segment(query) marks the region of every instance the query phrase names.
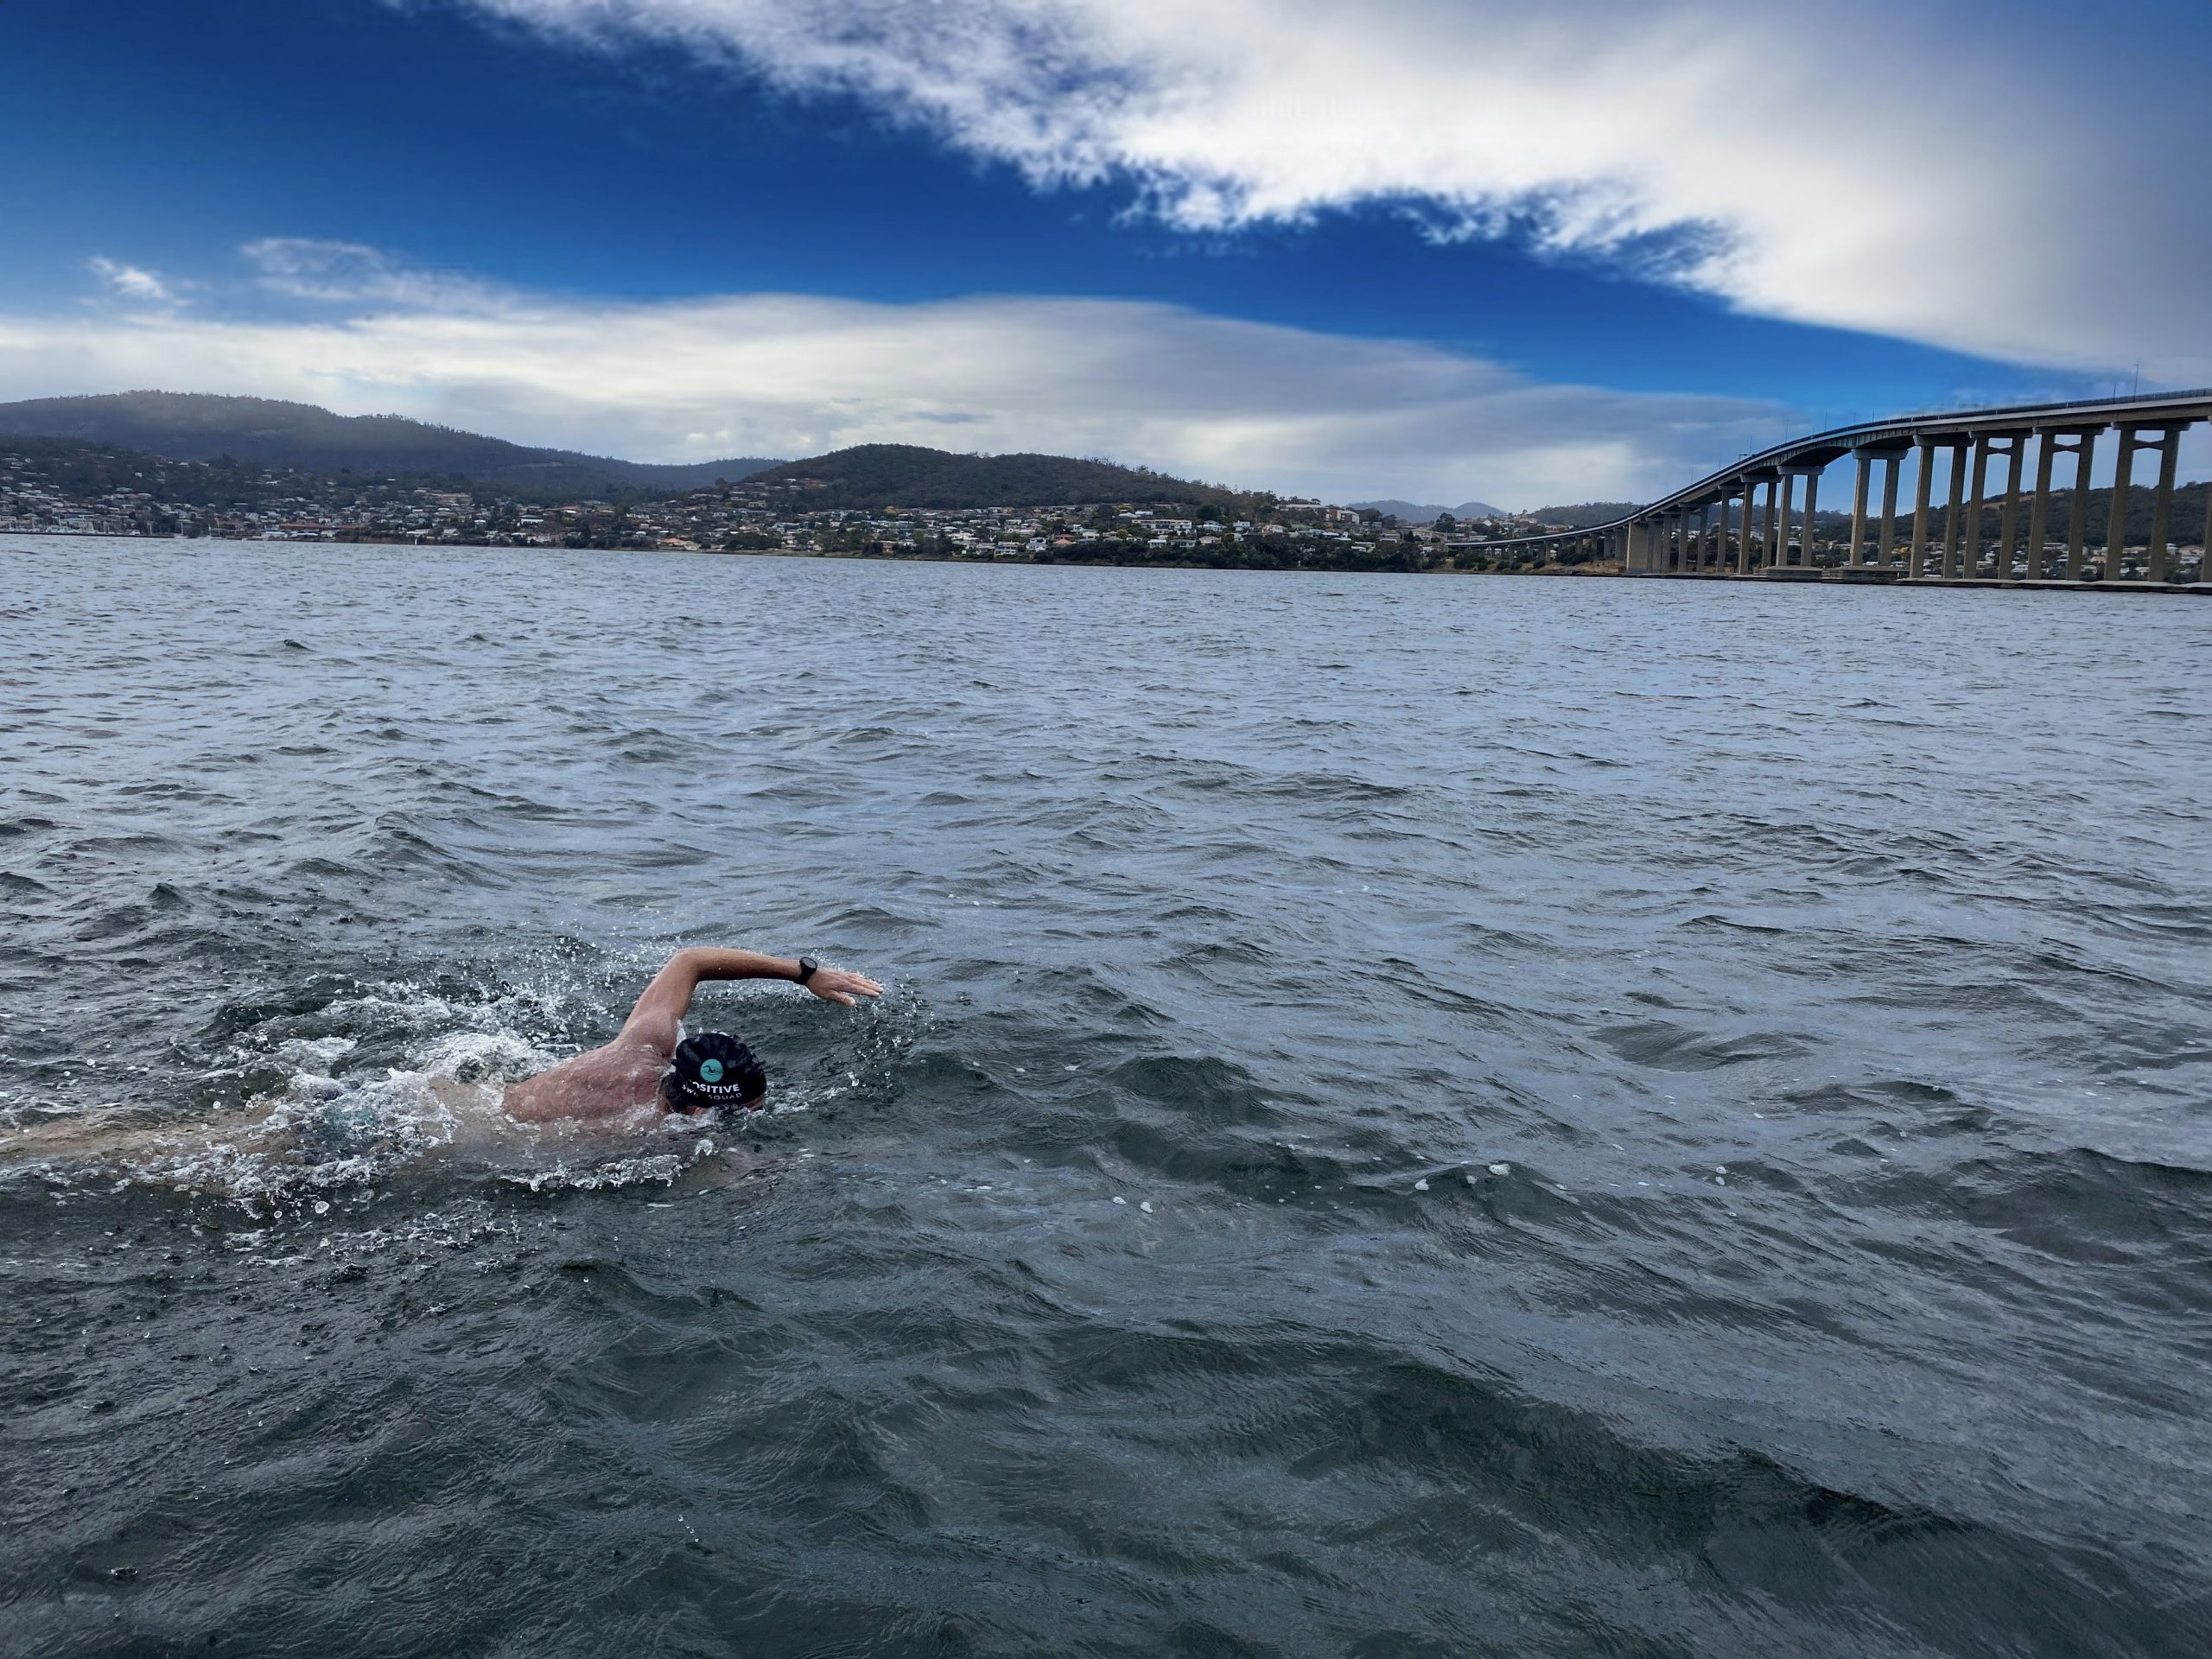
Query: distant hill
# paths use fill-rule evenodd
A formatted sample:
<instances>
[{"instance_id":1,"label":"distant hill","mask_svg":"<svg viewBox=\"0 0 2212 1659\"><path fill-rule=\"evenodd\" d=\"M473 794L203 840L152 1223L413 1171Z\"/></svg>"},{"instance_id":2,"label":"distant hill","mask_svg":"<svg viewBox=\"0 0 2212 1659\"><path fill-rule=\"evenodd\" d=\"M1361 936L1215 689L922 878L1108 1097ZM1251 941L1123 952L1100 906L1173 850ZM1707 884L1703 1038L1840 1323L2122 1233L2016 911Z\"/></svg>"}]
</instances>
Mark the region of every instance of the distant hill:
<instances>
[{"instance_id":1,"label":"distant hill","mask_svg":"<svg viewBox=\"0 0 2212 1659\"><path fill-rule=\"evenodd\" d=\"M212 461L226 457L316 473L401 473L454 477L547 495L591 495L612 485L646 493L675 491L747 477L779 463L769 459L745 458L677 465L642 463L555 449L537 448L395 416L342 416L315 405L241 397L138 391L0 404L0 435L81 439L182 461Z\"/></svg>"},{"instance_id":2,"label":"distant hill","mask_svg":"<svg viewBox=\"0 0 2212 1659\"><path fill-rule=\"evenodd\" d=\"M1416 504L1395 499L1387 499L1347 504L1357 510L1374 510L1413 524L1427 524L1449 512L1456 519L1508 517L1503 510L1480 501L1464 502L1456 507Z\"/></svg>"},{"instance_id":3,"label":"distant hill","mask_svg":"<svg viewBox=\"0 0 2212 1659\"><path fill-rule=\"evenodd\" d=\"M791 493L793 506L814 510L883 507L946 508L1103 503L1230 506L1246 499L1230 491L1101 461L1033 454L992 455L960 454L918 446L875 444L855 447L765 469L748 479L748 485L778 486Z\"/></svg>"},{"instance_id":4,"label":"distant hill","mask_svg":"<svg viewBox=\"0 0 2212 1659\"><path fill-rule=\"evenodd\" d=\"M1554 505L1537 508L1520 516L1546 524L1562 524L1571 528L1586 528L1613 522L1632 512L1640 504L1629 502L1592 502L1568 505Z\"/></svg>"}]
</instances>

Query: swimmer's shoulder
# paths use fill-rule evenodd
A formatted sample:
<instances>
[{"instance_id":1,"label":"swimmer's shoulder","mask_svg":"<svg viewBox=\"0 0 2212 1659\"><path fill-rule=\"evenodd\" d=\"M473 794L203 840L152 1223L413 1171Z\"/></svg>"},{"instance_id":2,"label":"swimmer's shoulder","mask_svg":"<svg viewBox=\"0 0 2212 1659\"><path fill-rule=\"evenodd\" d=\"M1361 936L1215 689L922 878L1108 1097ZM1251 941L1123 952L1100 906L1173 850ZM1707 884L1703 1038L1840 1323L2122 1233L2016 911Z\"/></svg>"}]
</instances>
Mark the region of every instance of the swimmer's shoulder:
<instances>
[{"instance_id":1,"label":"swimmer's shoulder","mask_svg":"<svg viewBox=\"0 0 2212 1659\"><path fill-rule=\"evenodd\" d=\"M504 1102L506 1112L516 1118L594 1117L626 1111L654 1101L669 1064L666 1056L652 1043L620 1039L579 1055L532 1077L507 1086Z\"/></svg>"}]
</instances>

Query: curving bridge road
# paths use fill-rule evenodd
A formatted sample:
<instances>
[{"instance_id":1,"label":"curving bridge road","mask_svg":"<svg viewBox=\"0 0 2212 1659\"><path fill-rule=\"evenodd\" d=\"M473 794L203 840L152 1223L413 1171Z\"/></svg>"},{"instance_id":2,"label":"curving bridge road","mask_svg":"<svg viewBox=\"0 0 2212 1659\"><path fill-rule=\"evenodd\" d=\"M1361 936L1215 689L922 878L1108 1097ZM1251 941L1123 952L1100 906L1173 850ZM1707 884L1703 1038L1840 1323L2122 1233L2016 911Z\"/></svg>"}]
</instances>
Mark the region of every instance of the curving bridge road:
<instances>
[{"instance_id":1,"label":"curving bridge road","mask_svg":"<svg viewBox=\"0 0 2212 1659\"><path fill-rule=\"evenodd\" d=\"M1506 539L1491 546L1549 552L1565 547L1616 561L1625 575L2063 587L2092 581L2154 590L2188 590L2182 571L2193 563L2196 591L2212 591L2202 545L2212 537L2212 524L2190 524L2197 543L2175 547L2174 501L2179 440L2189 426L2212 419L2212 390L1900 416L1806 435L1747 457L1606 525ZM1847 454L1858 462L1847 549L1839 563L1816 563L1817 491L1827 467ZM2092 547L2086 500L2101 439L2116 433L2115 484L2101 547ZM2152 522L2139 555L2129 543L2127 516L2139 456L2155 457ZM1900 480L1910 457L1915 491L1909 516L1899 517ZM2062 455L2074 475L2054 502L2053 470ZM2055 504L2065 522L2063 543L2050 538ZM1992 461L2004 463L2002 490L1993 492ZM1995 537L1986 534L1990 507L1999 510ZM1879 467L1878 502L1870 510L1871 485ZM1943 496L1935 495L1941 451ZM1796 485L1805 481L1801 514Z\"/></svg>"}]
</instances>

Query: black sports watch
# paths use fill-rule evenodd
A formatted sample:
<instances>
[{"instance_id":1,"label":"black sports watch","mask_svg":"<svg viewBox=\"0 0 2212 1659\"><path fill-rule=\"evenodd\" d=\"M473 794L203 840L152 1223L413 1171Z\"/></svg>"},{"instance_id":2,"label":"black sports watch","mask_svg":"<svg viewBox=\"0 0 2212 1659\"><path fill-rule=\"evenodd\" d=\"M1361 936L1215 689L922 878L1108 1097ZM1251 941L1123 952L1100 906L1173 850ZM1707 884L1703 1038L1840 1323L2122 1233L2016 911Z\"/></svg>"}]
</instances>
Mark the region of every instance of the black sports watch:
<instances>
[{"instance_id":1,"label":"black sports watch","mask_svg":"<svg viewBox=\"0 0 2212 1659\"><path fill-rule=\"evenodd\" d=\"M795 982L804 986L817 969L819 963L810 957L803 957L798 959L798 968Z\"/></svg>"}]
</instances>

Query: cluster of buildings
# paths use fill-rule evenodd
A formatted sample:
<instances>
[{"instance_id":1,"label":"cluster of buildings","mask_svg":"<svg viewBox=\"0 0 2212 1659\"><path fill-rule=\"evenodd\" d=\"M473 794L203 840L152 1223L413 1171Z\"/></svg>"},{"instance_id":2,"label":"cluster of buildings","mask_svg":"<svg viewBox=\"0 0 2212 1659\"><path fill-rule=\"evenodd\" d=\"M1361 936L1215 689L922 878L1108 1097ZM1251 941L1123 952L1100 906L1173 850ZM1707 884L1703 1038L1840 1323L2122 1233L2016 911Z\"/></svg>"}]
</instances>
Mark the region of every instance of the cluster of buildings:
<instances>
[{"instance_id":1,"label":"cluster of buildings","mask_svg":"<svg viewBox=\"0 0 2212 1659\"><path fill-rule=\"evenodd\" d=\"M728 483L648 500L589 499L537 503L488 489L421 487L404 479L364 479L232 467L213 489L204 463L160 462L156 473L104 480L104 488L67 488L39 456L10 454L0 444L0 531L277 540L563 548L618 548L1045 562L1262 563L1414 569L1484 568L1480 550L1494 538L1530 528L1527 521L1478 523L1440 529L1312 499L1249 497L1227 507L1072 503L1050 507L822 508L806 505L806 493L786 484Z\"/></svg>"},{"instance_id":2,"label":"cluster of buildings","mask_svg":"<svg viewBox=\"0 0 2212 1659\"><path fill-rule=\"evenodd\" d=\"M113 536L171 536L303 540L462 540L473 531L491 529L499 520L499 505L480 512L469 494L404 487L397 481L337 478L222 463L150 461L143 470L130 470L129 461L12 450L0 442L0 531Z\"/></svg>"}]
</instances>

